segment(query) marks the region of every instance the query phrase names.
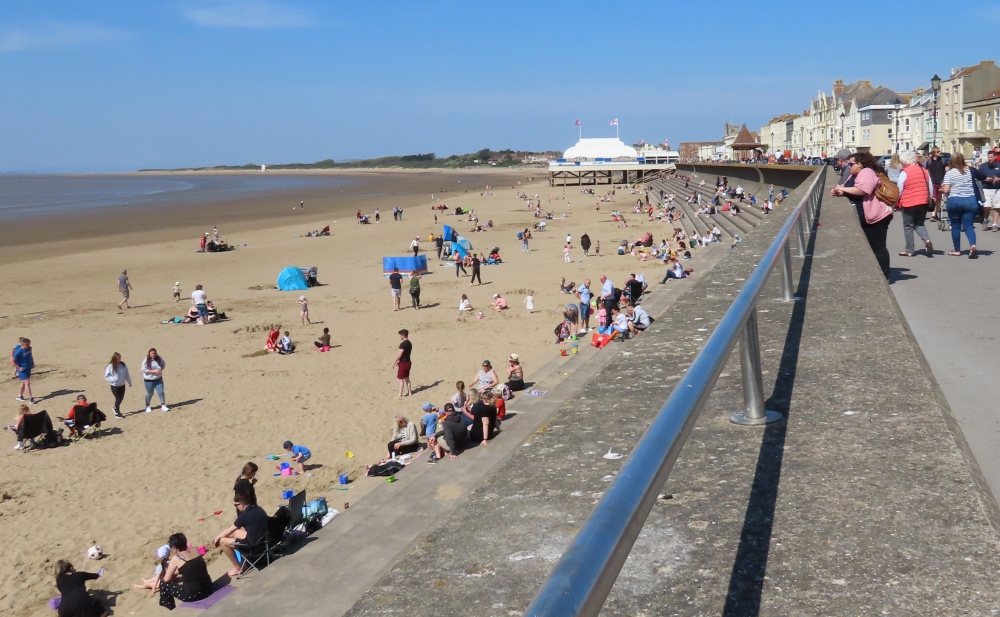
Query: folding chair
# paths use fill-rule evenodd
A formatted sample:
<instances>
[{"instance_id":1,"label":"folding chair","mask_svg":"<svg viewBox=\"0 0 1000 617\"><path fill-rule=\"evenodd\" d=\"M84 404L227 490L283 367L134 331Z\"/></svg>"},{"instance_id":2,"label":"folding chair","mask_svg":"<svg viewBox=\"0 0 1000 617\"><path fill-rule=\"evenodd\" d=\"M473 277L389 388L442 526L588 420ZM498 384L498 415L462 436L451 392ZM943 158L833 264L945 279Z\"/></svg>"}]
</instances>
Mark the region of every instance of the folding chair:
<instances>
[{"instance_id":1,"label":"folding chair","mask_svg":"<svg viewBox=\"0 0 1000 617\"><path fill-rule=\"evenodd\" d=\"M270 541L269 533L266 533L262 539L253 545L249 545L238 542L233 544L233 547L238 550L242 559L241 563L240 572L236 578L241 579L250 572L255 570L259 572L264 567L270 564L274 547Z\"/></svg>"},{"instance_id":2,"label":"folding chair","mask_svg":"<svg viewBox=\"0 0 1000 617\"><path fill-rule=\"evenodd\" d=\"M17 430L17 437L20 444L22 452L26 452L30 445L33 448L37 447L36 438L41 437L46 437L49 433L53 432L53 424L46 410L31 414L25 414L22 418L20 425Z\"/></svg>"},{"instance_id":3,"label":"folding chair","mask_svg":"<svg viewBox=\"0 0 1000 617\"><path fill-rule=\"evenodd\" d=\"M89 434L96 434L99 438L101 435L101 423L106 420L105 414L98 409L96 403L91 403L85 406L81 405L74 406L74 428L79 438L82 438Z\"/></svg>"}]
</instances>

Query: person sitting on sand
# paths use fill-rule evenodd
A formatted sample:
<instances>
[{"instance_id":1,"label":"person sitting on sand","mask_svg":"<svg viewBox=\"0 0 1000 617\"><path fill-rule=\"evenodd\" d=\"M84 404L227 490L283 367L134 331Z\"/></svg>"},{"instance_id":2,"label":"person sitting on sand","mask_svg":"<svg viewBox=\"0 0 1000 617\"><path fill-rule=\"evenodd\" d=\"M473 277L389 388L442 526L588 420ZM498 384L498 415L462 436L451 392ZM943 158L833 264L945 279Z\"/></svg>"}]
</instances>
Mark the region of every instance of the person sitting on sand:
<instances>
[{"instance_id":1,"label":"person sitting on sand","mask_svg":"<svg viewBox=\"0 0 1000 617\"><path fill-rule=\"evenodd\" d=\"M475 311L471 304L466 294L462 294L462 296L458 310L459 311L456 320L461 320L462 316L467 312Z\"/></svg>"},{"instance_id":2,"label":"person sitting on sand","mask_svg":"<svg viewBox=\"0 0 1000 617\"><path fill-rule=\"evenodd\" d=\"M416 452L420 449L419 436L418 430L413 422L409 421L402 415L396 415L394 421L392 438L387 445L387 449L390 457L397 455Z\"/></svg>"},{"instance_id":3,"label":"person sitting on sand","mask_svg":"<svg viewBox=\"0 0 1000 617\"><path fill-rule=\"evenodd\" d=\"M465 405L469 395L466 393L464 381L458 381L456 384L456 393L451 397L451 401L455 407L460 409ZM21 406L26 410L26 406Z\"/></svg>"},{"instance_id":4,"label":"person sitting on sand","mask_svg":"<svg viewBox=\"0 0 1000 617\"><path fill-rule=\"evenodd\" d=\"M175 600L179 599L183 602L192 602L208 598L212 593L212 579L208 572L206 562L195 546L190 545L185 535L181 533L174 533L168 540L168 546L175 552L167 564L160 587L160 606L173 610L176 606ZM230 572L231 577L240 574L231 546L227 545L224 549L234 563L234 568ZM266 532L266 514L264 518ZM256 507L263 514L262 509Z\"/></svg>"},{"instance_id":5,"label":"person sitting on sand","mask_svg":"<svg viewBox=\"0 0 1000 617\"><path fill-rule=\"evenodd\" d=\"M508 382L505 384L510 391L522 391L525 387L523 369L519 361L519 355L513 352L508 359L508 365L506 369Z\"/></svg>"},{"instance_id":6,"label":"person sitting on sand","mask_svg":"<svg viewBox=\"0 0 1000 617\"><path fill-rule=\"evenodd\" d=\"M576 287L575 282L571 282L568 284L566 284L566 278L561 279L560 289L562 293L571 294L575 293Z\"/></svg>"},{"instance_id":7,"label":"person sitting on sand","mask_svg":"<svg viewBox=\"0 0 1000 617\"><path fill-rule=\"evenodd\" d=\"M490 361L484 360L480 369L473 381L476 385L472 387L482 396L485 393L491 391L499 384L499 379L495 371L492 367Z\"/></svg>"},{"instance_id":8,"label":"person sitting on sand","mask_svg":"<svg viewBox=\"0 0 1000 617\"><path fill-rule=\"evenodd\" d=\"M498 312L499 312L508 308L506 300L502 298L499 294L493 294L493 301L489 306Z\"/></svg>"},{"instance_id":9,"label":"person sitting on sand","mask_svg":"<svg viewBox=\"0 0 1000 617\"><path fill-rule=\"evenodd\" d=\"M290 354L294 352L295 348L295 344L291 342L289 331L284 331L282 338L278 341L278 353L284 355Z\"/></svg>"},{"instance_id":10,"label":"person sitting on sand","mask_svg":"<svg viewBox=\"0 0 1000 617\"><path fill-rule=\"evenodd\" d=\"M256 545L266 536L268 529L268 517L265 511L258 505L252 503L250 497L245 494L235 495L234 502L238 514L233 524L223 531L214 539L213 544L216 548L221 548L233 566L227 573L231 577L237 576L241 573L242 569L236 558L234 544L238 542L250 546ZM170 570L168 566L168 572L164 579L164 588L169 580ZM170 545L179 551L183 550L172 541ZM163 592L161 587L161 604ZM185 576L185 585L188 577Z\"/></svg>"},{"instance_id":11,"label":"person sitting on sand","mask_svg":"<svg viewBox=\"0 0 1000 617\"><path fill-rule=\"evenodd\" d=\"M160 547L157 551L157 555L156 566L153 577L146 579L141 579L141 584L133 584L132 589L151 589L151 596L159 589L168 561L171 549L169 544Z\"/></svg>"},{"instance_id":12,"label":"person sitting on sand","mask_svg":"<svg viewBox=\"0 0 1000 617\"><path fill-rule=\"evenodd\" d=\"M451 403L446 403L444 407L445 416L441 422L440 427L435 436L434 452L436 459L443 458L444 452L448 452L448 458L455 459L463 451L468 442L468 432L461 412Z\"/></svg>"},{"instance_id":13,"label":"person sitting on sand","mask_svg":"<svg viewBox=\"0 0 1000 617\"><path fill-rule=\"evenodd\" d=\"M331 339L329 332L329 328L325 327L323 329L323 333L319 340L314 341L314 345L318 350L322 352L329 351L330 347Z\"/></svg>"},{"instance_id":14,"label":"person sitting on sand","mask_svg":"<svg viewBox=\"0 0 1000 617\"><path fill-rule=\"evenodd\" d=\"M59 560L56 564L56 585L61 595L58 613L59 617L103 617L107 616L107 611L101 603L90 595L86 588L87 581L103 577L104 573L103 567L98 573L78 572L70 562L65 560Z\"/></svg>"},{"instance_id":15,"label":"person sitting on sand","mask_svg":"<svg viewBox=\"0 0 1000 617\"><path fill-rule=\"evenodd\" d=\"M258 470L258 466L252 462L248 462L242 469L241 473L237 478L234 485L234 493L247 495L253 504L257 503L254 485L256 484L257 480L255 476Z\"/></svg>"},{"instance_id":16,"label":"person sitting on sand","mask_svg":"<svg viewBox=\"0 0 1000 617\"><path fill-rule=\"evenodd\" d=\"M195 323L198 321L199 317L198 311L196 307L192 305L187 313L180 323L184 324Z\"/></svg>"}]
</instances>

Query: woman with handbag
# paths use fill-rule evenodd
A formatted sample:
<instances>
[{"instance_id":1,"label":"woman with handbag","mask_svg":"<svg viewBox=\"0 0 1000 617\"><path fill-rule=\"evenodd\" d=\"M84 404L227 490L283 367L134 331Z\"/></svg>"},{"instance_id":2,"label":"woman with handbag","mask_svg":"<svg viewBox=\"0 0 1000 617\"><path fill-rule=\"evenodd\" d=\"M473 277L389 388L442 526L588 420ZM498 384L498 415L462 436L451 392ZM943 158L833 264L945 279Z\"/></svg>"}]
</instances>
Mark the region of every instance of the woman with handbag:
<instances>
[{"instance_id":1,"label":"woman with handbag","mask_svg":"<svg viewBox=\"0 0 1000 617\"><path fill-rule=\"evenodd\" d=\"M933 191L933 187L928 172L917 163L917 153L913 151L905 151L898 156L902 167L896 182L900 192L900 197L897 205L900 209L903 224L905 248L899 255L909 257L914 255L914 230L924 243L927 257L933 257L933 246L924 224Z\"/></svg>"},{"instance_id":2,"label":"woman with handbag","mask_svg":"<svg viewBox=\"0 0 1000 617\"><path fill-rule=\"evenodd\" d=\"M848 161L850 176L843 185L839 185L830 191L833 196L846 196L856 208L862 229L884 276L888 280L890 272L890 258L886 243L888 227L893 217L892 207L876 198L880 183L879 174L884 174L884 170L870 153L858 152L850 156Z\"/></svg>"},{"instance_id":3,"label":"woman with handbag","mask_svg":"<svg viewBox=\"0 0 1000 617\"><path fill-rule=\"evenodd\" d=\"M967 166L962 152L956 152L952 156L942 184L942 193L948 196L947 205L947 211L951 226L951 231L954 249L949 255L954 256L961 256L961 232L964 231L971 247L968 256L971 260L978 258L974 223L979 207L976 195L975 179L973 174L974 170Z\"/></svg>"}]
</instances>

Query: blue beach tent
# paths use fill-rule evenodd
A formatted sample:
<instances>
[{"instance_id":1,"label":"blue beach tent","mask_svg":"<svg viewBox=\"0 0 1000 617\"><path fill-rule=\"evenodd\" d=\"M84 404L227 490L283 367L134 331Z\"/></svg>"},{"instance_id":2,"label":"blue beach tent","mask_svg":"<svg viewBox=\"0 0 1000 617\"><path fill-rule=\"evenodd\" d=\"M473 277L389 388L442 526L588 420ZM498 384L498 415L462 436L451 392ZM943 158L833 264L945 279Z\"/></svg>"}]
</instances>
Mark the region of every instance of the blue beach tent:
<instances>
[{"instance_id":1,"label":"blue beach tent","mask_svg":"<svg viewBox=\"0 0 1000 617\"><path fill-rule=\"evenodd\" d=\"M470 242L463 236L457 236L455 240L452 243L452 247L454 252L464 259L467 254L472 251L473 248Z\"/></svg>"},{"instance_id":2,"label":"blue beach tent","mask_svg":"<svg viewBox=\"0 0 1000 617\"><path fill-rule=\"evenodd\" d=\"M280 272L277 278L277 286L280 291L300 291L309 289L307 281L302 271L298 267L290 266Z\"/></svg>"},{"instance_id":3,"label":"blue beach tent","mask_svg":"<svg viewBox=\"0 0 1000 617\"><path fill-rule=\"evenodd\" d=\"M457 234L453 228L448 225L443 225L443 239L447 242L451 242L455 240L457 236Z\"/></svg>"}]
</instances>

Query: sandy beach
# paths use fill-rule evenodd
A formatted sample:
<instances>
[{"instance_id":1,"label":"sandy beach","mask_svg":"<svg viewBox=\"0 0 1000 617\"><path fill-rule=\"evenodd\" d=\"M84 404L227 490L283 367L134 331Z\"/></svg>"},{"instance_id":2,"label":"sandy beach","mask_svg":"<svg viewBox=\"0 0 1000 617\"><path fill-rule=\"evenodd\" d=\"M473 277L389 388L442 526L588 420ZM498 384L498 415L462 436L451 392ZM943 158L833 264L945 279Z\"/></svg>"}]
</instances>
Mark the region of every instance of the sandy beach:
<instances>
[{"instance_id":1,"label":"sandy beach","mask_svg":"<svg viewBox=\"0 0 1000 617\"><path fill-rule=\"evenodd\" d=\"M156 548L173 532L184 532L193 543L206 544L232 521L232 484L244 463L254 461L262 468L256 494L269 514L281 503L280 490L306 488L311 499L325 495L334 507L367 491L363 477L346 493L327 490L345 470L354 478L383 456L395 413L419 422L421 402L445 403L458 379L469 383L485 358L501 372L510 353L520 354L527 377L560 351L551 333L568 298L558 290L561 277L578 284L589 277L596 292L602 273L620 287L629 272L644 273L654 286L663 275L664 267L611 254L622 237L632 241L651 230L657 243L671 226L645 222L622 230L609 217L613 208L629 211L636 198L625 189L596 213L594 198L573 187L550 188L536 169L493 172L380 172L391 196L308 195L308 212L272 211L294 198L269 196L253 203L155 213L125 212L115 225L91 220L48 235L27 226L29 242L0 249L4 295L0 301L0 331L10 350L20 335L32 339L36 367L32 383L39 410L63 416L81 391L110 415L112 399L102 373L113 352L121 353L136 386L127 390L123 420L108 420L103 437L29 454L10 449L15 440L4 432L0 539L6 557L0 565L0 611L10 615L49 615L45 600L56 595L50 564L65 557L86 568L106 567L108 575L91 587L121 593L114 602L117 615L158 611L155 598L129 587L152 572ZM442 223L455 226L481 252L499 245L504 264L482 267L483 285L473 287L451 267L440 266L428 235L440 233ZM412 310L404 290L403 311L393 313L388 282L382 275L381 256L407 254L410 241L419 234L431 268L422 281L422 310ZM321 286L307 291L313 326L301 326L296 293L269 290L281 268L318 266ZM169 412L145 413L139 364L151 346L167 361L164 379ZM311 477L274 477L269 454L279 454L286 438L313 450ZM202 327L159 323L186 312L196 283L230 320ZM413 397L398 399L393 362L400 328L408 328L413 346ZM546 231L536 233L527 253L514 235L536 221L516 192L541 195L543 208L555 214ZM476 209L483 224L491 218L495 226L485 233L469 233L472 223L431 210L430 193L449 186L439 203ZM289 330L300 351L288 356L259 355L271 325ZM238 250L215 254L196 253L198 237L214 225ZM117 275L127 267L133 287L130 310L118 311ZM16 415L17 384L9 369L2 390L9 420ZM455 321L462 292L485 318ZM576 241L586 231L604 256L585 259ZM380 207L381 224L355 225L354 210L370 213ZM330 327L333 349L317 354L311 343ZM85 550L96 542L109 556L98 565L87 562ZM499 314L487 307L496 292L506 297L511 309ZM562 248L567 233L574 237L573 263L564 263ZM215 575L226 569L218 549L208 553ZM331 237L307 238L305 232L331 225ZM536 312L528 316L523 301L533 291ZM405 207L404 221L392 220L392 204ZM172 301L171 286L180 281L182 302ZM495 187L490 196L481 196L487 181ZM699 251L728 250L722 243Z\"/></svg>"}]
</instances>

